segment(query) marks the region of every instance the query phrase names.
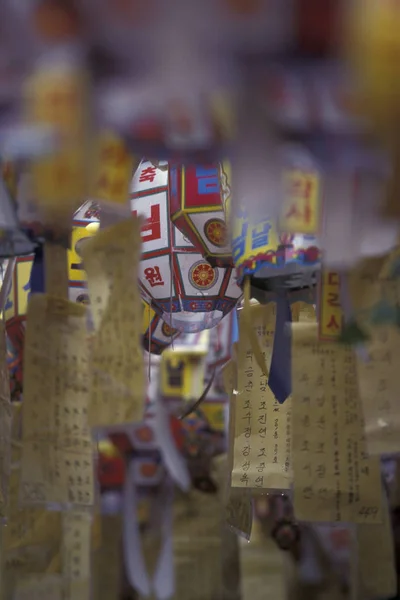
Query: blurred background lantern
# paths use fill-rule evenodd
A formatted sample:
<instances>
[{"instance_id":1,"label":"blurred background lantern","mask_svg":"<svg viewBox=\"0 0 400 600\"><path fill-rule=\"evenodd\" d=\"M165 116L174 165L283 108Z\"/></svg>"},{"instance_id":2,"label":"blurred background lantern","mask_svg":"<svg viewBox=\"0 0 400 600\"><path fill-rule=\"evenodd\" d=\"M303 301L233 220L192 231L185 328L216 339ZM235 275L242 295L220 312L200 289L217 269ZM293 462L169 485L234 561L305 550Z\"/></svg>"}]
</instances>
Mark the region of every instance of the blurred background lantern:
<instances>
[{"instance_id":1,"label":"blurred background lantern","mask_svg":"<svg viewBox=\"0 0 400 600\"><path fill-rule=\"evenodd\" d=\"M147 303L143 302L143 316L142 341L144 350L151 353L159 355L171 344L173 340L179 336L179 332L171 327L164 321L155 312Z\"/></svg>"},{"instance_id":2,"label":"blurred background lantern","mask_svg":"<svg viewBox=\"0 0 400 600\"><path fill-rule=\"evenodd\" d=\"M192 244L170 221L168 179L168 170L165 162L155 167L150 161L143 161L134 175L132 189L132 211L146 219L141 231L142 241L142 258L139 271L139 282L143 298L165 322L175 329L189 333L212 328L227 314L234 308L242 293L236 282L236 274L233 268L212 267L196 250Z\"/></svg>"},{"instance_id":3,"label":"blurred background lantern","mask_svg":"<svg viewBox=\"0 0 400 600\"><path fill-rule=\"evenodd\" d=\"M213 266L232 266L232 256L231 247L228 239L224 208L224 191L227 189L221 186L221 172L222 166L218 164L207 165L172 167L169 174L169 191L171 218L176 227L190 240L195 247L207 260Z\"/></svg>"}]
</instances>

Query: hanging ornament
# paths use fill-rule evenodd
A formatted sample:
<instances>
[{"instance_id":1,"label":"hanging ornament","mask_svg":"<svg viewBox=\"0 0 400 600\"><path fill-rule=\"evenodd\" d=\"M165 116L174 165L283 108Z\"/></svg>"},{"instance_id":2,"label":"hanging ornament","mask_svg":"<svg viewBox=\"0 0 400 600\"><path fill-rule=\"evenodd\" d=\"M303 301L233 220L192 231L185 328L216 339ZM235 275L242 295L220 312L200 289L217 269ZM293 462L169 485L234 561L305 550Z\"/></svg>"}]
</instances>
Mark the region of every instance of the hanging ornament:
<instances>
[{"instance_id":1,"label":"hanging ornament","mask_svg":"<svg viewBox=\"0 0 400 600\"><path fill-rule=\"evenodd\" d=\"M142 241L142 258L139 273L139 283L143 298L165 322L175 329L188 333L213 328L227 314L233 309L241 295L241 291L236 282L236 274L233 268L212 267L195 248L170 221L168 178L168 171L158 168L148 161L143 161L134 175L132 189L132 211L146 219L141 231Z\"/></svg>"},{"instance_id":2,"label":"hanging ornament","mask_svg":"<svg viewBox=\"0 0 400 600\"><path fill-rule=\"evenodd\" d=\"M143 301L143 340L142 342L144 351L159 355L179 336L179 331L172 328L156 314L152 308Z\"/></svg>"},{"instance_id":3,"label":"hanging ornament","mask_svg":"<svg viewBox=\"0 0 400 600\"><path fill-rule=\"evenodd\" d=\"M186 236L208 261L212 266L232 266L232 254L230 244L228 239L224 208L226 188L221 185L221 168L219 164L170 168L169 177L171 219L178 229Z\"/></svg>"}]
</instances>

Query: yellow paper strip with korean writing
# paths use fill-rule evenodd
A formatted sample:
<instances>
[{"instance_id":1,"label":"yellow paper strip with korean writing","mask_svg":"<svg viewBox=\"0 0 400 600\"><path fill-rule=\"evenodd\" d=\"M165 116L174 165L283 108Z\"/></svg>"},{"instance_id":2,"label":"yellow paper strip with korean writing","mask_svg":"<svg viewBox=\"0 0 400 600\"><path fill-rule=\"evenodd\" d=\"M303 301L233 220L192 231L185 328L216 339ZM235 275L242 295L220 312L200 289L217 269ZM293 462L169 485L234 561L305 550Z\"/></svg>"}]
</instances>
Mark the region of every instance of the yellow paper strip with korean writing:
<instances>
[{"instance_id":1,"label":"yellow paper strip with korean writing","mask_svg":"<svg viewBox=\"0 0 400 600\"><path fill-rule=\"evenodd\" d=\"M340 278L338 273L331 271L323 270L321 274L320 284L319 307L319 337L321 341L335 341L341 333L343 326L343 314L340 302Z\"/></svg>"},{"instance_id":2,"label":"yellow paper strip with korean writing","mask_svg":"<svg viewBox=\"0 0 400 600\"><path fill-rule=\"evenodd\" d=\"M91 515L85 512L71 511L63 514L62 562L62 569L64 581L64 600L89 600L91 589L90 583L91 563L91 527L92 519Z\"/></svg>"},{"instance_id":3,"label":"yellow paper strip with korean writing","mask_svg":"<svg viewBox=\"0 0 400 600\"><path fill-rule=\"evenodd\" d=\"M358 354L358 376L359 390L364 412L366 438L368 450L371 454L398 454L400 450L400 409L397 402L398 388L398 365L397 358L400 353L400 331L396 323L375 325L371 319L374 310L383 302L385 310L396 309L400 296L400 286L397 280L380 278L382 263L382 259L369 259L359 264L347 276L348 288L354 314L360 327L368 333L368 338L364 343L364 353Z\"/></svg>"},{"instance_id":4,"label":"yellow paper strip with korean writing","mask_svg":"<svg viewBox=\"0 0 400 600\"><path fill-rule=\"evenodd\" d=\"M86 308L81 305L42 294L34 294L29 302L25 343L24 370L23 443L21 475L21 503L26 504L67 503L80 506L92 506L94 499L94 479L91 438L87 425L87 414L89 395L89 350L86 328Z\"/></svg>"},{"instance_id":5,"label":"yellow paper strip with korean writing","mask_svg":"<svg viewBox=\"0 0 400 600\"><path fill-rule=\"evenodd\" d=\"M287 399L282 405L277 402L267 384L267 379L263 374L253 355L252 345L246 334L245 324L240 318L240 342L238 348L238 393L234 398L235 406L234 461L232 475L232 486L260 489L288 489L292 480L291 463L291 442L290 438L291 416L291 398ZM268 366L270 365L275 327L275 306L252 306L251 311L251 322Z\"/></svg>"},{"instance_id":6,"label":"yellow paper strip with korean writing","mask_svg":"<svg viewBox=\"0 0 400 600\"><path fill-rule=\"evenodd\" d=\"M368 457L365 444L363 415L357 387L357 365L353 349L349 346L318 342L318 324L297 323L292 325L292 373L293 401L292 406L294 498L295 515L299 520L332 522L337 521L364 523L382 523L382 505L380 463L378 457Z\"/></svg>"},{"instance_id":7,"label":"yellow paper strip with korean writing","mask_svg":"<svg viewBox=\"0 0 400 600\"><path fill-rule=\"evenodd\" d=\"M296 169L286 172L284 179L284 193L281 217L280 220L280 229L286 232L304 234L314 234L318 232L320 223L320 187L318 175L314 172L307 172Z\"/></svg>"},{"instance_id":8,"label":"yellow paper strip with korean writing","mask_svg":"<svg viewBox=\"0 0 400 600\"><path fill-rule=\"evenodd\" d=\"M92 304L95 331L92 341L91 388L88 419L91 426L107 426L142 420L144 405L144 368L141 341L142 316L141 303L137 282L140 253L140 231L139 222L135 217L101 231L84 245L82 252L88 279L88 286Z\"/></svg>"},{"instance_id":9,"label":"yellow paper strip with korean writing","mask_svg":"<svg viewBox=\"0 0 400 600\"><path fill-rule=\"evenodd\" d=\"M383 523L372 527L367 524L357 525L356 535L357 545L355 559L355 567L357 571L358 579L358 590L360 598L390 598L395 596L397 591L397 577L395 565L394 543L390 515L388 508L387 498L383 498L382 515L383 513Z\"/></svg>"},{"instance_id":10,"label":"yellow paper strip with korean writing","mask_svg":"<svg viewBox=\"0 0 400 600\"><path fill-rule=\"evenodd\" d=\"M127 204L129 197L129 190L132 177L134 170L134 161L122 140L112 133L105 133L100 136L98 143L98 155L96 163L94 188L91 197L98 201L103 201L118 204Z\"/></svg>"}]
</instances>

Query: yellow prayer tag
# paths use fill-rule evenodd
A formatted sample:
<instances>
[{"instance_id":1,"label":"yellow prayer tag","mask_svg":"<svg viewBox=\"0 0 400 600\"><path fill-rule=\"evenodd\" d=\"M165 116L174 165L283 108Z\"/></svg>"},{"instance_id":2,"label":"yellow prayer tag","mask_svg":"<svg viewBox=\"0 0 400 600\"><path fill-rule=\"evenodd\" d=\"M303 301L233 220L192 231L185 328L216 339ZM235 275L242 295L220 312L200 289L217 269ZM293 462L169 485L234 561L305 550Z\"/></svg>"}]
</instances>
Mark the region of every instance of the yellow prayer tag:
<instances>
[{"instance_id":1,"label":"yellow prayer tag","mask_svg":"<svg viewBox=\"0 0 400 600\"><path fill-rule=\"evenodd\" d=\"M323 271L321 276L320 289L320 296L319 335L321 341L332 341L336 340L342 331L343 321L343 315L340 303L340 279L338 273L331 271Z\"/></svg>"},{"instance_id":2,"label":"yellow prayer tag","mask_svg":"<svg viewBox=\"0 0 400 600\"><path fill-rule=\"evenodd\" d=\"M86 308L81 305L42 294L34 294L29 302L25 343L24 370L23 442L21 485L21 500L23 504L66 503L87 506L93 505L94 495L92 445L87 423L87 414L89 395L89 350L86 329Z\"/></svg>"},{"instance_id":3,"label":"yellow prayer tag","mask_svg":"<svg viewBox=\"0 0 400 600\"><path fill-rule=\"evenodd\" d=\"M240 328L240 341L238 349L238 392L234 398L235 408L234 461L232 475L232 487L245 487L257 489L288 489L292 480L291 463L291 398L287 399L285 403L281 405L277 402L268 386L267 381L254 357L252 345L246 333L246 324L241 317ZM268 368L271 360L275 323L274 307L256 306L251 309L251 323L256 334Z\"/></svg>"},{"instance_id":4,"label":"yellow prayer tag","mask_svg":"<svg viewBox=\"0 0 400 600\"><path fill-rule=\"evenodd\" d=\"M365 446L363 417L357 386L357 367L353 349L349 346L318 342L318 324L293 324L292 376L293 396L292 410L293 444L294 501L295 515L299 520L332 522L339 521L374 524L382 522L382 505L380 463L378 457L368 457Z\"/></svg>"},{"instance_id":5,"label":"yellow prayer tag","mask_svg":"<svg viewBox=\"0 0 400 600\"><path fill-rule=\"evenodd\" d=\"M51 68L47 66L32 76L28 83L27 92L27 119L31 124L53 127L60 144L59 150L41 158L35 159L32 164L33 180L36 201L49 214L65 213L72 214L87 196L88 141L86 135L88 122L87 113L86 80L79 70L64 67Z\"/></svg>"},{"instance_id":6,"label":"yellow prayer tag","mask_svg":"<svg viewBox=\"0 0 400 600\"><path fill-rule=\"evenodd\" d=\"M313 172L307 172L299 170L291 170L286 173L284 177L284 188L285 190L284 199L280 221L280 227L282 231L301 234L314 234L318 232L320 221L320 203L319 180L317 174Z\"/></svg>"},{"instance_id":7,"label":"yellow prayer tag","mask_svg":"<svg viewBox=\"0 0 400 600\"><path fill-rule=\"evenodd\" d=\"M100 138L98 144L99 146L95 179L94 190L91 197L98 201L104 201L119 204L126 204L128 200L130 184L133 172L134 162L123 141L111 133L105 133Z\"/></svg>"},{"instance_id":8,"label":"yellow prayer tag","mask_svg":"<svg viewBox=\"0 0 400 600\"><path fill-rule=\"evenodd\" d=\"M368 524L362 524L357 526L357 537L356 562L355 567L357 571L358 581L358 590L360 598L391 598L395 596L397 591L397 577L395 565L394 544L391 522L386 498L384 498L382 510L383 516L383 523L372 527Z\"/></svg>"},{"instance_id":9,"label":"yellow prayer tag","mask_svg":"<svg viewBox=\"0 0 400 600\"><path fill-rule=\"evenodd\" d=\"M88 287L91 301L95 330L92 341L91 386L88 420L91 426L109 426L141 420L143 415L144 391L144 370L141 337L142 322L141 301L137 283L140 254L140 236L139 221L133 218L101 231L84 245L82 254L88 279Z\"/></svg>"},{"instance_id":10,"label":"yellow prayer tag","mask_svg":"<svg viewBox=\"0 0 400 600\"><path fill-rule=\"evenodd\" d=\"M398 357L400 353L400 330L396 324L388 324L374 325L370 317L383 300L385 310L395 309L398 301L399 283L395 281L379 277L383 260L374 259L362 262L348 276L348 288L353 309L358 323L369 335L364 344L364 352L357 355L359 390L364 412L366 438L368 450L371 454L397 454L400 450L400 411L397 400L398 388Z\"/></svg>"},{"instance_id":11,"label":"yellow prayer tag","mask_svg":"<svg viewBox=\"0 0 400 600\"><path fill-rule=\"evenodd\" d=\"M39 575L29 575L21 578L18 582L15 590L14 597L15 600L63 600L63 581L61 575L45 574Z\"/></svg>"},{"instance_id":12,"label":"yellow prayer tag","mask_svg":"<svg viewBox=\"0 0 400 600\"><path fill-rule=\"evenodd\" d=\"M63 521L62 558L62 570L65 583L64 590L64 600L90 600L91 544L91 524L92 518L90 514L83 512L72 511L63 514Z\"/></svg>"}]
</instances>

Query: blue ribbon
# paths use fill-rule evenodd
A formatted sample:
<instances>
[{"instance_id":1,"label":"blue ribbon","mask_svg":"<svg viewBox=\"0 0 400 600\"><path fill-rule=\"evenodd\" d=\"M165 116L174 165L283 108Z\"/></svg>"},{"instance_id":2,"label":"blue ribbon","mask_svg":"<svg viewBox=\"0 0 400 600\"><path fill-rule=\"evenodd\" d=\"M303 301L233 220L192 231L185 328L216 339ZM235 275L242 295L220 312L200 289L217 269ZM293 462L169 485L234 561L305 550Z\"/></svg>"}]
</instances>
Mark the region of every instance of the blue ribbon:
<instances>
[{"instance_id":1,"label":"blue ribbon","mask_svg":"<svg viewBox=\"0 0 400 600\"><path fill-rule=\"evenodd\" d=\"M44 250L42 245L38 245L35 249L34 259L31 272L30 279L30 293L45 293L45 273L44 254Z\"/></svg>"},{"instance_id":2,"label":"blue ribbon","mask_svg":"<svg viewBox=\"0 0 400 600\"><path fill-rule=\"evenodd\" d=\"M287 296L278 295L277 302L276 322L273 349L268 384L275 397L280 404L284 403L291 393L291 334L290 327L286 326L292 322L291 308Z\"/></svg>"}]
</instances>

